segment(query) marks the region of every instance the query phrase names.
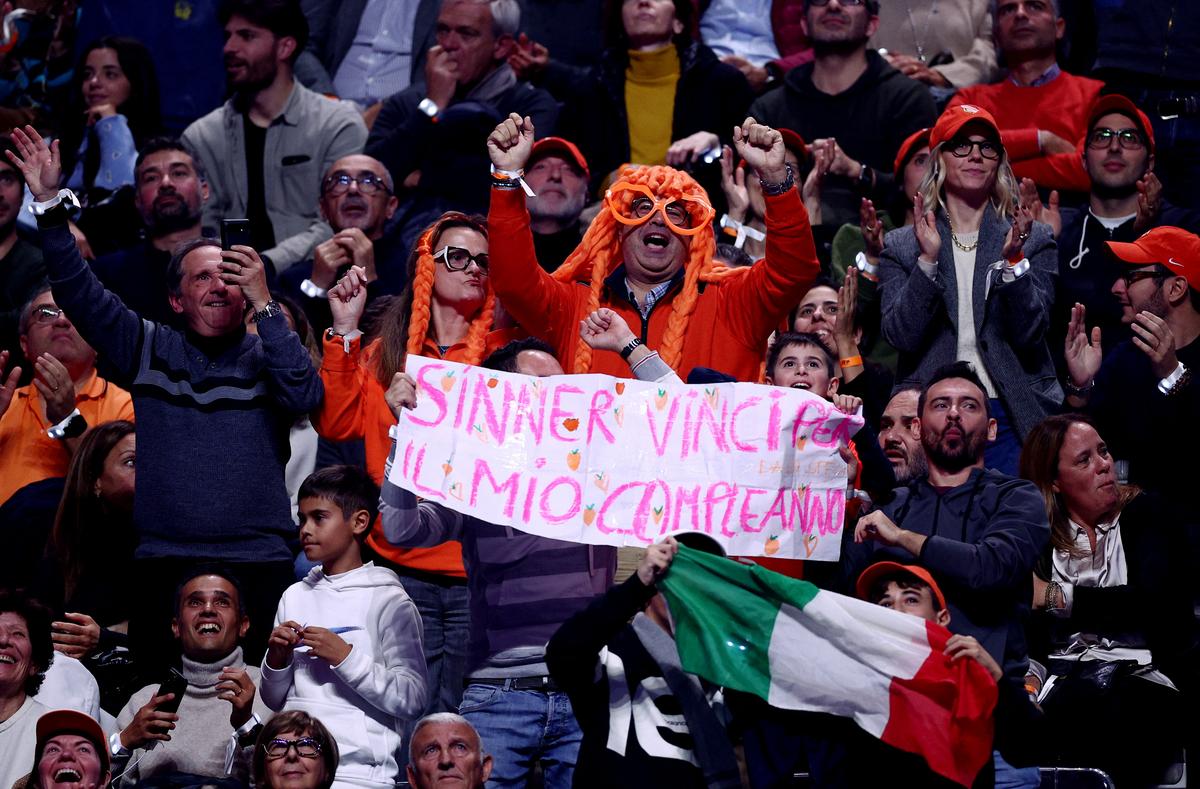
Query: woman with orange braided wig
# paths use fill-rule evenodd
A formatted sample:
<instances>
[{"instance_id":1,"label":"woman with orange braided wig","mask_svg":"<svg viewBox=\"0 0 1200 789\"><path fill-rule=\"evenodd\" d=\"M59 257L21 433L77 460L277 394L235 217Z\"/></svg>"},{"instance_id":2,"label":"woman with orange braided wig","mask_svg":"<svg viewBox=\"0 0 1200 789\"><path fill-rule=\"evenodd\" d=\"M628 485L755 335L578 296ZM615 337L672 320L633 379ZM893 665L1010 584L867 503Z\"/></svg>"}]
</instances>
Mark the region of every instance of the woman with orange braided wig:
<instances>
[{"instance_id":1,"label":"woman with orange braided wig","mask_svg":"<svg viewBox=\"0 0 1200 789\"><path fill-rule=\"evenodd\" d=\"M817 276L818 264L809 222L784 155L781 133L749 118L733 132L738 154L757 172L767 195L768 246L766 260L748 269L727 270L714 263L713 211L704 190L686 173L664 166L626 168L606 196L604 205L577 248L551 276L537 265L523 192L517 179L529 156L534 132L531 120L514 114L497 126L487 141L496 174L488 223L492 240L493 288L523 328L553 345L565 370L629 377L629 369L617 352L594 350L578 339L579 321L601 306L613 309L684 378L695 366L711 367L742 380L757 380L769 335Z\"/></svg>"},{"instance_id":2,"label":"woman with orange braided wig","mask_svg":"<svg viewBox=\"0 0 1200 789\"><path fill-rule=\"evenodd\" d=\"M384 398L386 390L410 353L476 365L504 341L503 332L493 332L495 299L488 277L488 230L481 218L450 211L423 232L409 260L409 286L380 319L383 327L379 337L362 350L358 326L366 304L365 270L356 266L328 293L334 325L326 334L320 375L325 387L325 399L313 419L319 435L337 441L364 439L368 469L377 483L382 481L390 444L388 430L396 421ZM433 710L456 710L461 693L468 637L468 595L459 544L449 543L432 548L402 549L387 543L377 520L366 540L376 555L376 563L396 571L422 614Z\"/></svg>"}]
</instances>

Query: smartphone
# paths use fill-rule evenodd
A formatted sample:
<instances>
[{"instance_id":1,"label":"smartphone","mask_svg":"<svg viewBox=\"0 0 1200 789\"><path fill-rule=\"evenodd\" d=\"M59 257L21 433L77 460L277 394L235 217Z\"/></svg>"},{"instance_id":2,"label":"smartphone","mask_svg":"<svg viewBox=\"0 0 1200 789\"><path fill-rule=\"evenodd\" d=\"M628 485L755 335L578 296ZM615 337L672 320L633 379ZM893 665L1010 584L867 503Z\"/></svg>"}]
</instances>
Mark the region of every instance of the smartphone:
<instances>
[{"instance_id":1,"label":"smartphone","mask_svg":"<svg viewBox=\"0 0 1200 789\"><path fill-rule=\"evenodd\" d=\"M235 245L242 245L251 246L251 227L248 219L223 219L221 223L221 241L223 249L228 250Z\"/></svg>"},{"instance_id":2,"label":"smartphone","mask_svg":"<svg viewBox=\"0 0 1200 789\"><path fill-rule=\"evenodd\" d=\"M160 686L154 695L161 696L170 693L175 695L173 699L161 703L156 709L163 712L176 713L188 686L187 679L176 669L172 667L168 671L168 678Z\"/></svg>"}]
</instances>

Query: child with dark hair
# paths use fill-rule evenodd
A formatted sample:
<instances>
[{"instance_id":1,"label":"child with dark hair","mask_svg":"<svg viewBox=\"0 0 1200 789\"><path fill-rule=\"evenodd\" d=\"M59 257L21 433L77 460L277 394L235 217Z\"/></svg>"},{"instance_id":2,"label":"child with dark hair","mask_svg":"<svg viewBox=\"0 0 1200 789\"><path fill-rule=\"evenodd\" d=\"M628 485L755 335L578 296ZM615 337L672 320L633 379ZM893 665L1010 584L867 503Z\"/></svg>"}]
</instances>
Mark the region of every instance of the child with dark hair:
<instances>
[{"instance_id":1,"label":"child with dark hair","mask_svg":"<svg viewBox=\"0 0 1200 789\"><path fill-rule=\"evenodd\" d=\"M337 778L362 786L391 787L400 775L398 756L404 725L423 711L428 697L420 615L393 571L362 560L363 544L378 508L379 488L365 471L351 466L333 466L312 473L299 490L300 540L307 559L321 563L285 592L279 604L262 669L261 697L271 709L303 710L323 720L336 739L343 755Z\"/></svg>"}]
</instances>

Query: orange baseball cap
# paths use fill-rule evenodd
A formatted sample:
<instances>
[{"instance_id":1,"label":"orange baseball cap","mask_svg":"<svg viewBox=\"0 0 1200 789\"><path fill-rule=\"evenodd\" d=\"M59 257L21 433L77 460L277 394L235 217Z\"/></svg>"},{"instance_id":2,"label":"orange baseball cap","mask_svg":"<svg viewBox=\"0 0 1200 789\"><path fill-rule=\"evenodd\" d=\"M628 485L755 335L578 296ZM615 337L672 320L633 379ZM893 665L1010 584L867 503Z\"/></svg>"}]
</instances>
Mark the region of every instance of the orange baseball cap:
<instances>
[{"instance_id":1,"label":"orange baseball cap","mask_svg":"<svg viewBox=\"0 0 1200 789\"><path fill-rule=\"evenodd\" d=\"M895 574L909 574L928 584L931 588L934 599L939 611L947 608L946 601L938 585L927 569L914 565L904 565L891 561L882 561L871 565L862 572L857 581L855 589L858 598L866 600L875 582L882 577Z\"/></svg>"},{"instance_id":2,"label":"orange baseball cap","mask_svg":"<svg viewBox=\"0 0 1200 789\"><path fill-rule=\"evenodd\" d=\"M1175 275L1185 277L1192 289L1200 290L1200 237L1178 227L1162 226L1148 231L1133 242L1106 242L1109 249L1116 258L1132 265L1162 264Z\"/></svg>"},{"instance_id":3,"label":"orange baseball cap","mask_svg":"<svg viewBox=\"0 0 1200 789\"><path fill-rule=\"evenodd\" d=\"M77 734L86 738L94 744L101 761L102 769L107 771L110 765L110 756L106 737L98 722L85 713L68 709L60 709L45 713L37 721L35 730L36 736L36 744L35 773L46 743L50 738L62 734Z\"/></svg>"},{"instance_id":4,"label":"orange baseball cap","mask_svg":"<svg viewBox=\"0 0 1200 789\"><path fill-rule=\"evenodd\" d=\"M576 165L582 172L585 179L590 179L590 170L586 160L575 144L563 138L551 136L540 139L533 144L527 167L531 167L536 160L549 155L556 155Z\"/></svg>"},{"instance_id":5,"label":"orange baseball cap","mask_svg":"<svg viewBox=\"0 0 1200 789\"><path fill-rule=\"evenodd\" d=\"M894 164L894 174L899 177L903 168L907 163L908 159L923 147L929 146L931 130L928 126L915 132L903 141L897 153Z\"/></svg>"},{"instance_id":6,"label":"orange baseball cap","mask_svg":"<svg viewBox=\"0 0 1200 789\"><path fill-rule=\"evenodd\" d=\"M996 138L1000 139L1000 131L994 117L986 110L975 105L967 104L962 104L948 108L937 120L930 132L929 144L931 148L954 138L962 127L969 123L979 123L988 127Z\"/></svg>"},{"instance_id":7,"label":"orange baseball cap","mask_svg":"<svg viewBox=\"0 0 1200 789\"><path fill-rule=\"evenodd\" d=\"M1089 114L1088 129L1089 134L1099 118L1107 114L1116 113L1129 117L1139 128L1148 142L1151 153L1154 152L1155 143L1152 125L1147 115L1143 112L1128 98L1119 94L1108 94L1098 98L1092 107Z\"/></svg>"}]
</instances>

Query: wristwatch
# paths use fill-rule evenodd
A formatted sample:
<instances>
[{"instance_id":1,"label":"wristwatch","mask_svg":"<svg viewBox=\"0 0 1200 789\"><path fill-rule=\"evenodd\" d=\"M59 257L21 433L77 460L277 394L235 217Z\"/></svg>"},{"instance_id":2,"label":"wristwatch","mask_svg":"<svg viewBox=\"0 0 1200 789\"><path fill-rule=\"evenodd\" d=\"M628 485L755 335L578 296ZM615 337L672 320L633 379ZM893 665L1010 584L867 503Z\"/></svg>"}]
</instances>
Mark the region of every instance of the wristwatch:
<instances>
[{"instance_id":1,"label":"wristwatch","mask_svg":"<svg viewBox=\"0 0 1200 789\"><path fill-rule=\"evenodd\" d=\"M66 418L46 431L49 437L58 440L72 439L81 436L88 428L88 423L77 408Z\"/></svg>"},{"instance_id":2,"label":"wristwatch","mask_svg":"<svg viewBox=\"0 0 1200 789\"><path fill-rule=\"evenodd\" d=\"M427 97L421 100L418 105L419 110L431 119L435 119L440 112L440 107L433 101Z\"/></svg>"},{"instance_id":3,"label":"wristwatch","mask_svg":"<svg viewBox=\"0 0 1200 789\"><path fill-rule=\"evenodd\" d=\"M273 300L266 303L263 308L252 315L250 321L257 323L267 318L282 314L282 310L278 302Z\"/></svg>"}]
</instances>

